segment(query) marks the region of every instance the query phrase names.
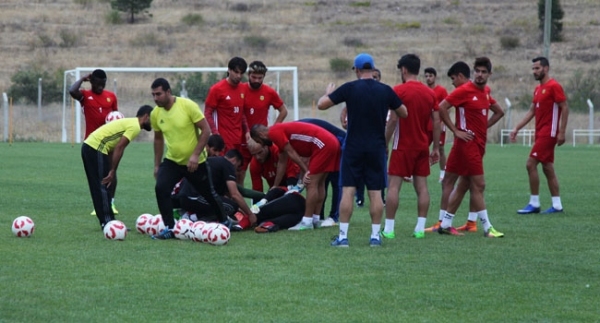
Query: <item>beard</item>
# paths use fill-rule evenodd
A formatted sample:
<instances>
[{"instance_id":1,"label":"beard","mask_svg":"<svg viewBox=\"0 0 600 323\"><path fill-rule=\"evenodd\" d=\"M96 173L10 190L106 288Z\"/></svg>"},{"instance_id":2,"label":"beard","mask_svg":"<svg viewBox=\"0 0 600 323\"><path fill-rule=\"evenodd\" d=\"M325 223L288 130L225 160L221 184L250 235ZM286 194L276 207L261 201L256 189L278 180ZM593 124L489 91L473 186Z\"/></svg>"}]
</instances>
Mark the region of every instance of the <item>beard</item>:
<instances>
[{"instance_id":1,"label":"beard","mask_svg":"<svg viewBox=\"0 0 600 323\"><path fill-rule=\"evenodd\" d=\"M534 76L535 80L539 81L543 79L544 79L544 78L546 75L543 71L541 72L537 75L534 74Z\"/></svg>"},{"instance_id":2,"label":"beard","mask_svg":"<svg viewBox=\"0 0 600 323\"><path fill-rule=\"evenodd\" d=\"M249 82L250 87L255 90L259 89L261 87L262 83L256 82Z\"/></svg>"},{"instance_id":3,"label":"beard","mask_svg":"<svg viewBox=\"0 0 600 323\"><path fill-rule=\"evenodd\" d=\"M149 122L147 122L143 124L142 127L143 129L147 131L151 131L152 130L151 123Z\"/></svg>"},{"instance_id":4,"label":"beard","mask_svg":"<svg viewBox=\"0 0 600 323\"><path fill-rule=\"evenodd\" d=\"M270 147L274 144L273 143L272 140L268 139L263 139L261 140L263 144L264 145Z\"/></svg>"}]
</instances>

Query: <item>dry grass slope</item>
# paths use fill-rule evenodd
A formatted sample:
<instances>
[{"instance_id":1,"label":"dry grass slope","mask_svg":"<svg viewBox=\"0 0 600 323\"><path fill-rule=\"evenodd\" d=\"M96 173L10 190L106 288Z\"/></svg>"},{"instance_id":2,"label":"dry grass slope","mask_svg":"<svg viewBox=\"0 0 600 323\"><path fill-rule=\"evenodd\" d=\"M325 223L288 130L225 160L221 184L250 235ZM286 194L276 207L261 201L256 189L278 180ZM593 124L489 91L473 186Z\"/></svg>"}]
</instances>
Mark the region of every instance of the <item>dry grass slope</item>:
<instances>
[{"instance_id":1,"label":"dry grass slope","mask_svg":"<svg viewBox=\"0 0 600 323\"><path fill-rule=\"evenodd\" d=\"M424 0L355 2L351 1L249 0L232 1L210 0L154 0L150 10L152 17L141 17L136 24L106 24L105 19L111 8L106 1L91 1L84 6L72 0L31 1L5 0L0 5L0 83L0 92L6 91L10 85L10 76L20 69L35 65L51 71L82 66L154 67L209 66L224 66L231 56L241 56L249 60L260 59L272 66L298 66L302 106L307 107L322 94L325 84L332 80L338 83L353 79L352 71L338 76L330 71L329 60L336 57L352 59L359 51L372 52L387 84L400 82L395 63L401 54L412 52L421 56L424 65L436 67L443 74L454 61L461 60L471 63L476 56L489 56L495 65L491 84L495 96L501 103L506 96L514 103L532 90L534 83L530 73L530 59L542 53L538 25L536 0ZM571 0L561 3L565 12L564 42L552 44L551 62L553 76L560 80L568 80L576 69L598 65L600 41L599 2L595 0ZM503 49L500 42L501 36L512 36L519 39L520 46L512 50ZM188 14L201 15L203 23L197 25L186 24L181 20ZM138 81L143 90L152 79ZM335 112L319 115L333 120ZM449 80L442 76L441 83L450 88Z\"/></svg>"}]
</instances>

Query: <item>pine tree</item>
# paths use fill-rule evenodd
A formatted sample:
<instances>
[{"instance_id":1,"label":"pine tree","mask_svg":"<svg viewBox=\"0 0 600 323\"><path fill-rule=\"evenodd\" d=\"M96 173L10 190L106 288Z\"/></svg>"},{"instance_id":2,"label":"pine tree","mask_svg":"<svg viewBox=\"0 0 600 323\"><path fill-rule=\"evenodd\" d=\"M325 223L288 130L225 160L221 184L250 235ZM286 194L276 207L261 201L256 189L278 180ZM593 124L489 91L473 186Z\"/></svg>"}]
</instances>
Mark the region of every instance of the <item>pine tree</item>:
<instances>
[{"instance_id":1,"label":"pine tree","mask_svg":"<svg viewBox=\"0 0 600 323\"><path fill-rule=\"evenodd\" d=\"M135 21L135 14L142 12L146 9L150 8L152 0L111 0L111 8L115 10L121 11L127 13L130 17L129 22L133 24Z\"/></svg>"},{"instance_id":2,"label":"pine tree","mask_svg":"<svg viewBox=\"0 0 600 323\"><path fill-rule=\"evenodd\" d=\"M564 12L560 4L560 0L552 0L551 17L551 35L550 42L557 42L562 41L562 33L563 25L562 20L564 17ZM546 0L538 0L538 9L539 27L542 32L542 39L543 37L544 30L545 10L545 6Z\"/></svg>"}]
</instances>

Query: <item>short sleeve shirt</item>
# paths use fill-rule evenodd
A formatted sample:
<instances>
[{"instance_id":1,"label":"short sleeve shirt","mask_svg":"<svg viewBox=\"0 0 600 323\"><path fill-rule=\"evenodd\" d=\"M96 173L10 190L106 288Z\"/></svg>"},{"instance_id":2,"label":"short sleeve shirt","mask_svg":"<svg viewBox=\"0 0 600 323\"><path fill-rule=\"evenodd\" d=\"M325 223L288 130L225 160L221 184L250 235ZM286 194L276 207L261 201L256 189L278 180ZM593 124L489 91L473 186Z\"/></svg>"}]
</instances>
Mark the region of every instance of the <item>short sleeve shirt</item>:
<instances>
[{"instance_id":1,"label":"short sleeve shirt","mask_svg":"<svg viewBox=\"0 0 600 323\"><path fill-rule=\"evenodd\" d=\"M209 90L205 105L215 107L212 115L215 127L212 131L221 135L227 147L241 144L243 137L243 115L245 91L246 86L239 84L235 87L229 84L227 80L223 79L212 86Z\"/></svg>"},{"instance_id":2,"label":"short sleeve shirt","mask_svg":"<svg viewBox=\"0 0 600 323\"><path fill-rule=\"evenodd\" d=\"M246 117L249 128L256 124L268 125L268 114L270 106L272 106L276 109L279 109L284 104L278 93L272 88L265 84L262 84L259 89L252 89L248 83L244 83L243 86L246 87L244 103L244 113Z\"/></svg>"},{"instance_id":3,"label":"short sleeve shirt","mask_svg":"<svg viewBox=\"0 0 600 323\"><path fill-rule=\"evenodd\" d=\"M116 146L123 136L125 137L131 142L138 136L141 130L138 118L123 118L104 125L94 131L85 139L84 143L97 150L102 152L104 154L109 154Z\"/></svg>"},{"instance_id":4,"label":"short sleeve shirt","mask_svg":"<svg viewBox=\"0 0 600 323\"><path fill-rule=\"evenodd\" d=\"M86 128L85 133L85 139L94 131L105 124L106 117L110 112L118 110L117 98L114 93L106 90L103 90L101 94L97 94L90 90L84 90L80 90L83 96L80 101L85 119Z\"/></svg>"},{"instance_id":5,"label":"short sleeve shirt","mask_svg":"<svg viewBox=\"0 0 600 323\"><path fill-rule=\"evenodd\" d=\"M393 149L427 150L429 146L428 127L432 119L432 112L439 110L438 102L434 92L421 82L415 81L409 81L405 83L396 85L393 90L401 99L407 108L408 114L407 118L398 118L399 127L397 127L394 136Z\"/></svg>"},{"instance_id":6,"label":"short sleeve shirt","mask_svg":"<svg viewBox=\"0 0 600 323\"><path fill-rule=\"evenodd\" d=\"M532 102L535 109L536 133L536 137L556 137L558 133L559 122L562 112L558 105L558 104L566 101L567 99L562 87L558 82L551 78L547 83L538 85L535 89Z\"/></svg>"}]
</instances>

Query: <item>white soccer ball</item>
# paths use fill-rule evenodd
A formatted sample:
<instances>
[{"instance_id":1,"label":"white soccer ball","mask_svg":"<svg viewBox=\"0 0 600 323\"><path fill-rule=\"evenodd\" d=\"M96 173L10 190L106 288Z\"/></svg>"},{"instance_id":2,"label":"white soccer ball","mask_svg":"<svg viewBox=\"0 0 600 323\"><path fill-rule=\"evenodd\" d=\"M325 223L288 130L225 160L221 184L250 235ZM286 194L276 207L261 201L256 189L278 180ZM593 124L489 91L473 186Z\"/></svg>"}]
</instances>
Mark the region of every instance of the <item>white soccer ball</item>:
<instances>
[{"instance_id":1,"label":"white soccer ball","mask_svg":"<svg viewBox=\"0 0 600 323\"><path fill-rule=\"evenodd\" d=\"M146 229L146 233L150 235L156 235L166 228L165 227L164 223L160 214L158 214L150 218Z\"/></svg>"},{"instance_id":2,"label":"white soccer ball","mask_svg":"<svg viewBox=\"0 0 600 323\"><path fill-rule=\"evenodd\" d=\"M209 236L212 231L218 223L211 222L204 225L201 231L201 238L202 242L207 243L209 242Z\"/></svg>"},{"instance_id":3,"label":"white soccer ball","mask_svg":"<svg viewBox=\"0 0 600 323\"><path fill-rule=\"evenodd\" d=\"M146 234L150 219L154 216L153 215L148 213L146 213L139 216L136 221L136 229L139 233L144 234Z\"/></svg>"},{"instance_id":4,"label":"white soccer ball","mask_svg":"<svg viewBox=\"0 0 600 323\"><path fill-rule=\"evenodd\" d=\"M185 219L179 219L181 220L177 221L173 229L174 234L177 239L184 240L188 240L189 238L189 232L191 231L193 222L189 220Z\"/></svg>"},{"instance_id":5,"label":"white soccer ball","mask_svg":"<svg viewBox=\"0 0 600 323\"><path fill-rule=\"evenodd\" d=\"M191 232L192 234L190 239L197 242L203 242L202 239L202 231L203 227L207 224L203 221L197 221L192 224L191 228Z\"/></svg>"},{"instance_id":6,"label":"white soccer ball","mask_svg":"<svg viewBox=\"0 0 600 323\"><path fill-rule=\"evenodd\" d=\"M227 244L230 238L230 231L228 227L222 224L218 223L217 223L209 233L208 236L208 241L210 244L218 246Z\"/></svg>"},{"instance_id":7,"label":"white soccer ball","mask_svg":"<svg viewBox=\"0 0 600 323\"><path fill-rule=\"evenodd\" d=\"M125 225L122 221L117 220L113 220L105 224L103 232L106 239L111 240L124 240L127 234L127 229Z\"/></svg>"},{"instance_id":8,"label":"white soccer ball","mask_svg":"<svg viewBox=\"0 0 600 323\"><path fill-rule=\"evenodd\" d=\"M112 111L107 115L105 119L105 123L109 123L116 120L124 118L124 116L121 112L117 111Z\"/></svg>"},{"instance_id":9,"label":"white soccer ball","mask_svg":"<svg viewBox=\"0 0 600 323\"><path fill-rule=\"evenodd\" d=\"M34 232L35 228L35 225L32 219L26 216L19 216L13 221L12 226L12 231L15 236L20 237L27 237L31 236Z\"/></svg>"}]
</instances>

